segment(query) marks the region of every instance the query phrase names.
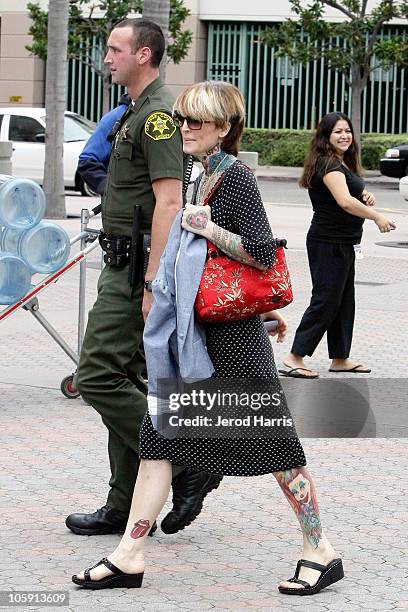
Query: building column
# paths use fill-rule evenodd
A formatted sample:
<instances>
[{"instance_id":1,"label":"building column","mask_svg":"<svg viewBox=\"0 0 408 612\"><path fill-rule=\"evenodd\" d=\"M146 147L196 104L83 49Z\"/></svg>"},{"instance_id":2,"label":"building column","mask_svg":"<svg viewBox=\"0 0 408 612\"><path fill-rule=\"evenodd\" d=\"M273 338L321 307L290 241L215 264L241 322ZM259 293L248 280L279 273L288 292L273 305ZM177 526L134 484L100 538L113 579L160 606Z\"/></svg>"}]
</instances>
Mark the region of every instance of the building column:
<instances>
[{"instance_id":1,"label":"building column","mask_svg":"<svg viewBox=\"0 0 408 612\"><path fill-rule=\"evenodd\" d=\"M189 49L188 56L177 65L170 61L167 66L166 71L166 83L170 88L176 97L186 86L206 79L207 59L207 23L199 20L199 0L185 0L183 4L191 11L191 15L187 18L184 24L184 28L192 31L193 35L193 39Z\"/></svg>"}]
</instances>

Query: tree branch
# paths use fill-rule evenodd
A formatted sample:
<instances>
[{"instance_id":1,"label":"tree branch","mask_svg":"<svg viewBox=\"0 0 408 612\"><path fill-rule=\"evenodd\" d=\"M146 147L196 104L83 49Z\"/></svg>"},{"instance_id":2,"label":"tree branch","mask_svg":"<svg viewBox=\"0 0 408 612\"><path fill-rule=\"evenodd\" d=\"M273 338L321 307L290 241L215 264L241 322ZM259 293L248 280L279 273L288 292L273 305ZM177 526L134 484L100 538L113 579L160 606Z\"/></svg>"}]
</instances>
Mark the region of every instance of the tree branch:
<instances>
[{"instance_id":1,"label":"tree branch","mask_svg":"<svg viewBox=\"0 0 408 612\"><path fill-rule=\"evenodd\" d=\"M355 19L355 15L337 2L336 0L320 0L323 4L331 7L336 9L344 14L351 19Z\"/></svg>"},{"instance_id":2,"label":"tree branch","mask_svg":"<svg viewBox=\"0 0 408 612\"><path fill-rule=\"evenodd\" d=\"M371 58L373 50L374 45L378 35L384 23L388 22L390 17L382 15L378 20L373 29L369 38L366 50L365 57L366 63Z\"/></svg>"},{"instance_id":3,"label":"tree branch","mask_svg":"<svg viewBox=\"0 0 408 612\"><path fill-rule=\"evenodd\" d=\"M364 17L366 12L367 4L368 0L363 0L362 3L362 5L360 13L360 17Z\"/></svg>"}]
</instances>

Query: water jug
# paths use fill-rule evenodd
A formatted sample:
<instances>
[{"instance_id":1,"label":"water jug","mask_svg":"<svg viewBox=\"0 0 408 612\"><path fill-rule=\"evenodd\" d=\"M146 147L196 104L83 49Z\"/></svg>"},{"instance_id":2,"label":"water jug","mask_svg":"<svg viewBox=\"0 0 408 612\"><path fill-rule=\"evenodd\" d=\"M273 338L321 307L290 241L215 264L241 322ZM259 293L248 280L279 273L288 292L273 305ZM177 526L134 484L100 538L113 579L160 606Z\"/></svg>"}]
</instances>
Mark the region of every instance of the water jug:
<instances>
[{"instance_id":1,"label":"water jug","mask_svg":"<svg viewBox=\"0 0 408 612\"><path fill-rule=\"evenodd\" d=\"M70 252L70 240L68 235L65 230L56 224L48 221L41 221L38 225L27 231L22 234L19 241L18 250L19 255L25 260L33 272L48 274L57 270L66 263Z\"/></svg>"},{"instance_id":2,"label":"water jug","mask_svg":"<svg viewBox=\"0 0 408 612\"><path fill-rule=\"evenodd\" d=\"M18 243L22 232L18 230L9 228L4 228L0 240L0 251L6 251L10 253L18 254Z\"/></svg>"},{"instance_id":3,"label":"water jug","mask_svg":"<svg viewBox=\"0 0 408 612\"><path fill-rule=\"evenodd\" d=\"M15 303L23 297L30 290L31 274L28 265L19 257L11 253L4 252L0 252L0 304L7 305Z\"/></svg>"},{"instance_id":4,"label":"water jug","mask_svg":"<svg viewBox=\"0 0 408 612\"><path fill-rule=\"evenodd\" d=\"M70 242L69 237L65 230L56 224L48 221L42 221L31 229L21 232L14 229L8 228L4 230L1 244L3 250L19 255L28 265L32 273L39 273L48 274L57 270L66 263L70 250Z\"/></svg>"},{"instance_id":5,"label":"water jug","mask_svg":"<svg viewBox=\"0 0 408 612\"><path fill-rule=\"evenodd\" d=\"M42 218L45 212L46 201L44 192L39 185L30 179L20 178L16 178L5 175L0 175L0 225L15 229L23 230L28 229L36 225Z\"/></svg>"}]
</instances>

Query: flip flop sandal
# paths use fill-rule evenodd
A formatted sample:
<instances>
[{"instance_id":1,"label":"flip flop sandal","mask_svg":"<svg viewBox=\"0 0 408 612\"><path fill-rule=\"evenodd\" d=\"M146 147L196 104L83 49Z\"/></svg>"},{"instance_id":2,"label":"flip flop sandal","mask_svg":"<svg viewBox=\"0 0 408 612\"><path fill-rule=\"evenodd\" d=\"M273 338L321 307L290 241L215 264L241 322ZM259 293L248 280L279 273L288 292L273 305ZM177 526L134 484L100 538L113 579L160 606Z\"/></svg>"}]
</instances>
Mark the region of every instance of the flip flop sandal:
<instances>
[{"instance_id":1,"label":"flip flop sandal","mask_svg":"<svg viewBox=\"0 0 408 612\"><path fill-rule=\"evenodd\" d=\"M279 591L285 594L303 596L316 594L328 586L340 580L344 577L344 572L341 558L337 558L332 561L326 566L310 561L302 559L298 561L294 577L288 580L289 582L300 584L305 588L298 588L278 587ZM312 586L307 582L298 578L300 570L302 566L317 570L321 572L320 576L316 583Z\"/></svg>"},{"instance_id":2,"label":"flip flop sandal","mask_svg":"<svg viewBox=\"0 0 408 612\"><path fill-rule=\"evenodd\" d=\"M288 370L289 371L279 369L278 372L282 375L288 377L296 378L309 379L315 379L319 377L319 375L318 374L314 374L309 376L304 374L301 374L300 370L304 371L311 372L311 370L307 368L299 367L297 368L292 368Z\"/></svg>"},{"instance_id":3,"label":"flip flop sandal","mask_svg":"<svg viewBox=\"0 0 408 612\"><path fill-rule=\"evenodd\" d=\"M84 579L80 579L77 575L72 575L72 581L83 588L87 589L96 590L108 588L140 588L142 585L144 571L136 574L127 574L118 568L106 558L103 559L90 568L86 569L84 572ZM104 565L114 574L105 577L99 580L92 580L90 576L90 571L100 565Z\"/></svg>"},{"instance_id":4,"label":"flip flop sandal","mask_svg":"<svg viewBox=\"0 0 408 612\"><path fill-rule=\"evenodd\" d=\"M363 365L362 364L358 364L352 368L346 369L337 369L329 368L329 372L340 373L354 373L358 374L359 373L364 374L369 373L371 372L371 368L364 368ZM363 368L364 369L357 369L359 368Z\"/></svg>"}]
</instances>

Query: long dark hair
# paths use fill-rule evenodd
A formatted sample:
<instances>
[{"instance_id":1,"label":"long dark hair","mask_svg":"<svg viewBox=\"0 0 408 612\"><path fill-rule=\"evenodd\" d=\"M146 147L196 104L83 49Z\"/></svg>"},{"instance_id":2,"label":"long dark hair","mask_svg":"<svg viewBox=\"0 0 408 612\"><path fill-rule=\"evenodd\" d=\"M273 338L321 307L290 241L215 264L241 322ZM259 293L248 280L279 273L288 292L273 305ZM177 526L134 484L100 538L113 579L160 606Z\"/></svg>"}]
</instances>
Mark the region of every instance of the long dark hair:
<instances>
[{"instance_id":1,"label":"long dark hair","mask_svg":"<svg viewBox=\"0 0 408 612\"><path fill-rule=\"evenodd\" d=\"M304 164L303 173L299 182L300 186L306 188L311 187L312 179L315 174L318 163L324 161L323 171L334 161L338 160L336 153L329 140L332 132L336 124L339 120L345 120L348 124L353 138L350 146L344 154L343 159L346 166L354 173L360 175L362 174L362 168L360 160L360 155L359 146L355 139L353 126L348 116L341 112L330 112L323 117L319 123L315 134L313 138Z\"/></svg>"}]
</instances>

